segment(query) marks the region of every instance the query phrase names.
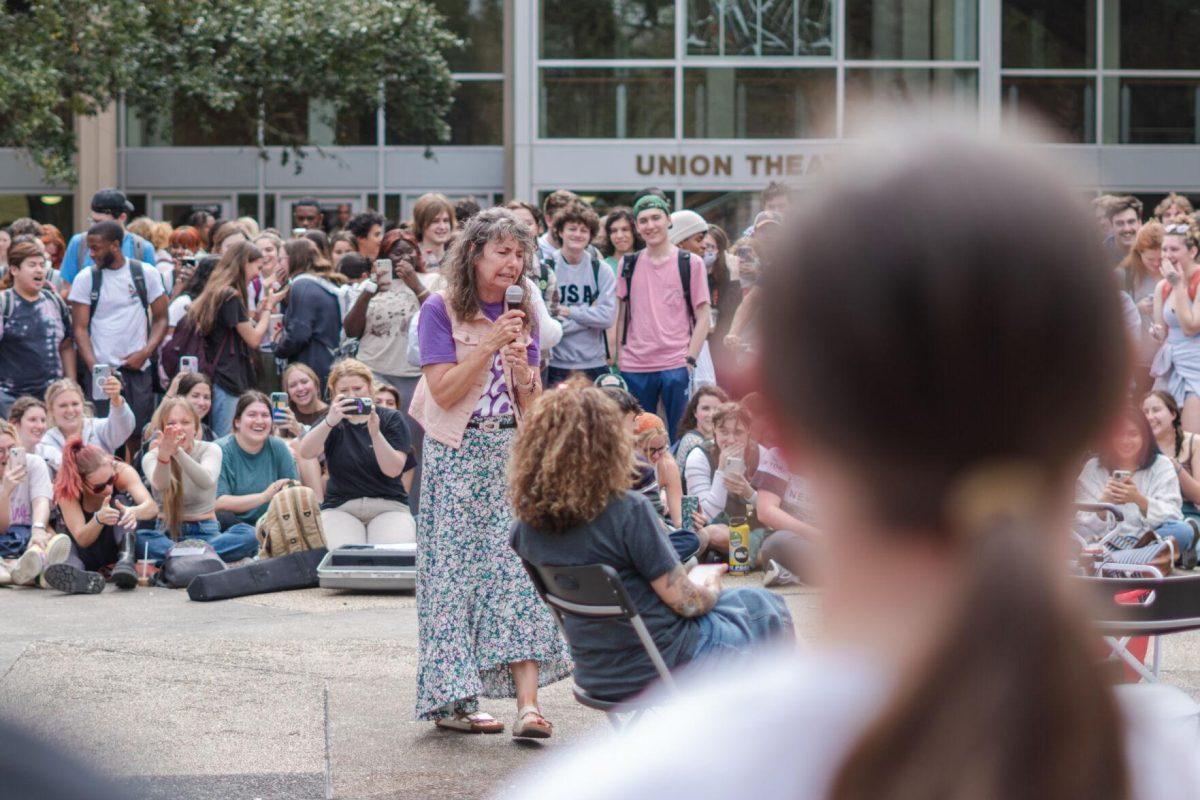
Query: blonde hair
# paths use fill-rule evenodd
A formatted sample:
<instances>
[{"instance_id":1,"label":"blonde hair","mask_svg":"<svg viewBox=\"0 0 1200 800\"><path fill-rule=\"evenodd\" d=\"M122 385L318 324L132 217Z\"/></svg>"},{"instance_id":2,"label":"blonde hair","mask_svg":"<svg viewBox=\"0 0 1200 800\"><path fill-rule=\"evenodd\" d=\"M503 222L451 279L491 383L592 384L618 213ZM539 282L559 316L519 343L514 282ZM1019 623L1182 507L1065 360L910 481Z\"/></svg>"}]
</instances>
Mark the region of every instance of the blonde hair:
<instances>
[{"instance_id":1,"label":"blonde hair","mask_svg":"<svg viewBox=\"0 0 1200 800\"><path fill-rule=\"evenodd\" d=\"M64 377L53 382L48 386L45 392L45 404L51 427L59 427L58 422L54 415L53 406L57 397L67 392L73 392L78 394L85 410L85 419L91 416L91 408L81 386L73 379Z\"/></svg>"},{"instance_id":2,"label":"blonde hair","mask_svg":"<svg viewBox=\"0 0 1200 800\"><path fill-rule=\"evenodd\" d=\"M173 539L178 539L182 528L183 518L182 510L183 504L182 469L173 458L170 464L170 481L163 493L162 516L167 529ZM186 398L179 396L167 396L155 411L148 427L152 431L157 431L165 436L165 426L172 411L178 408L184 408L194 422L196 438L202 435L201 421L195 408Z\"/></svg>"},{"instance_id":3,"label":"blonde hair","mask_svg":"<svg viewBox=\"0 0 1200 800\"><path fill-rule=\"evenodd\" d=\"M440 193L426 193L419 197L413 207L412 218L412 233L419 242L423 238L425 229L433 223L442 212L448 212L451 229L457 227L457 223L454 206L446 196Z\"/></svg>"},{"instance_id":4,"label":"blonde hair","mask_svg":"<svg viewBox=\"0 0 1200 800\"><path fill-rule=\"evenodd\" d=\"M630 488L634 462L631 437L625 432L621 410L604 390L596 388L583 379L575 376L557 390L543 394L524 417L518 432L508 467L509 491L516 517L539 531L559 533L598 517L614 497Z\"/></svg>"},{"instance_id":5,"label":"blonde hair","mask_svg":"<svg viewBox=\"0 0 1200 800\"><path fill-rule=\"evenodd\" d=\"M126 227L128 231L152 243L157 249L158 245L153 242L154 228L155 222L149 216L139 216L128 223Z\"/></svg>"},{"instance_id":6,"label":"blonde hair","mask_svg":"<svg viewBox=\"0 0 1200 800\"><path fill-rule=\"evenodd\" d=\"M154 223L151 232L150 240L156 250L164 250L169 247L170 239L173 229L169 223L160 221Z\"/></svg>"},{"instance_id":7,"label":"blonde hair","mask_svg":"<svg viewBox=\"0 0 1200 800\"><path fill-rule=\"evenodd\" d=\"M288 388L289 375L294 372L300 372L306 375L311 381L315 388L316 396L315 400L319 409L324 409L329 406L321 399L320 394L321 387L319 378L313 369L306 364L301 362L292 362L283 372L281 376L281 385L284 393L288 394L289 399L288 401L294 412L299 410L292 401Z\"/></svg>"},{"instance_id":8,"label":"blonde hair","mask_svg":"<svg viewBox=\"0 0 1200 800\"><path fill-rule=\"evenodd\" d=\"M374 375L371 369L361 361L353 358L346 358L334 364L329 375L327 383L328 393L331 398L336 396L335 387L340 380L347 377L360 377L366 381L368 389L366 396L373 398L375 391Z\"/></svg>"},{"instance_id":9,"label":"blonde hair","mask_svg":"<svg viewBox=\"0 0 1200 800\"><path fill-rule=\"evenodd\" d=\"M6 435L11 436L14 440L18 440L16 429L9 421L0 419L0 435Z\"/></svg>"}]
</instances>

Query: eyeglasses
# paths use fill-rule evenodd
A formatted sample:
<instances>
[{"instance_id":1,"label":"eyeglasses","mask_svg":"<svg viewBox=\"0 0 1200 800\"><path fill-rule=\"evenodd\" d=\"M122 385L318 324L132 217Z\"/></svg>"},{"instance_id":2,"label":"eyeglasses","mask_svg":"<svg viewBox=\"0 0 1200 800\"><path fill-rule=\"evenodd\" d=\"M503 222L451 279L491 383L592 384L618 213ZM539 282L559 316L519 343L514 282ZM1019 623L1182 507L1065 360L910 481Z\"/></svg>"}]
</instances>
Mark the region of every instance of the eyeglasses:
<instances>
[{"instance_id":1,"label":"eyeglasses","mask_svg":"<svg viewBox=\"0 0 1200 800\"><path fill-rule=\"evenodd\" d=\"M115 483L115 474L106 481L99 484L89 484L88 487L93 494L102 494Z\"/></svg>"},{"instance_id":2,"label":"eyeglasses","mask_svg":"<svg viewBox=\"0 0 1200 800\"><path fill-rule=\"evenodd\" d=\"M663 446L653 447L649 448L647 452L648 456L652 458L656 456L665 452L667 448L664 444Z\"/></svg>"}]
</instances>

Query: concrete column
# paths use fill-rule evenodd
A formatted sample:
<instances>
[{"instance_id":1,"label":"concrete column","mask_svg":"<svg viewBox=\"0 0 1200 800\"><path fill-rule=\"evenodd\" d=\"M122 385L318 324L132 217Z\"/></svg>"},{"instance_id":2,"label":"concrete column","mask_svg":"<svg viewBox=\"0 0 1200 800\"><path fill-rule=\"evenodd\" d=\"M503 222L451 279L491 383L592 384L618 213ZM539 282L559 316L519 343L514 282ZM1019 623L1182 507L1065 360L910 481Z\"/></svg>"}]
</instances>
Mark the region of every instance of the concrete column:
<instances>
[{"instance_id":1,"label":"concrete column","mask_svg":"<svg viewBox=\"0 0 1200 800\"><path fill-rule=\"evenodd\" d=\"M91 198L100 188L118 187L118 128L117 105L113 105L95 117L76 117L75 123L78 145L78 168L79 178L75 188L75 223L78 230L86 229L89 220Z\"/></svg>"}]
</instances>

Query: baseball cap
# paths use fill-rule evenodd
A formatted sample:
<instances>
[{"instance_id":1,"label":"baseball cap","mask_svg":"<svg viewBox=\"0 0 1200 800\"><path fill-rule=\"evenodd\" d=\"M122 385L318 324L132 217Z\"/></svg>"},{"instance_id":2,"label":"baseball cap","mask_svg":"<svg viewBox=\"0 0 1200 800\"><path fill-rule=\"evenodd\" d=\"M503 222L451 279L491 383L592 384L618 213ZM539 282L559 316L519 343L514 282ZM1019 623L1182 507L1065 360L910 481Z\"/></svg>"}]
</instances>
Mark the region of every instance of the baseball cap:
<instances>
[{"instance_id":1,"label":"baseball cap","mask_svg":"<svg viewBox=\"0 0 1200 800\"><path fill-rule=\"evenodd\" d=\"M93 197L90 206L92 211L118 216L123 213L130 213L134 212L134 207L120 190L113 188L100 189Z\"/></svg>"}]
</instances>

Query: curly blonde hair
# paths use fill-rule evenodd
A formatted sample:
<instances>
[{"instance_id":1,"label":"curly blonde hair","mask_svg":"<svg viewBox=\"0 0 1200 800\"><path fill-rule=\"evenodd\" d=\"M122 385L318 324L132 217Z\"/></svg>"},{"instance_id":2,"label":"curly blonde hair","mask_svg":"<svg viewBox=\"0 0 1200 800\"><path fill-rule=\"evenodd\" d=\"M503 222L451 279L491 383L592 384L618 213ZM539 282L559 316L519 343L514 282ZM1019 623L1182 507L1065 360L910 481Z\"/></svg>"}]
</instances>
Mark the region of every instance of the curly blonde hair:
<instances>
[{"instance_id":1,"label":"curly blonde hair","mask_svg":"<svg viewBox=\"0 0 1200 800\"><path fill-rule=\"evenodd\" d=\"M562 387L543 394L523 418L508 466L509 491L516 517L539 531L560 533L598 517L613 497L630 488L634 464L631 438L624 429L622 413L615 402L604 392L580 378L574 378Z\"/></svg>"}]
</instances>

